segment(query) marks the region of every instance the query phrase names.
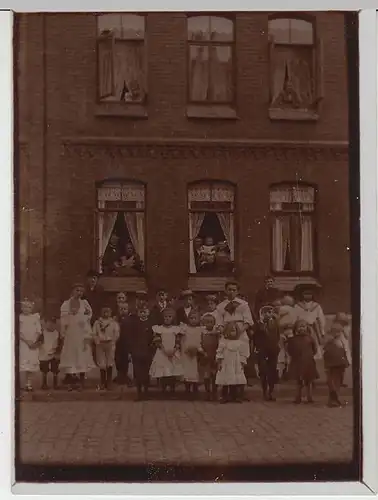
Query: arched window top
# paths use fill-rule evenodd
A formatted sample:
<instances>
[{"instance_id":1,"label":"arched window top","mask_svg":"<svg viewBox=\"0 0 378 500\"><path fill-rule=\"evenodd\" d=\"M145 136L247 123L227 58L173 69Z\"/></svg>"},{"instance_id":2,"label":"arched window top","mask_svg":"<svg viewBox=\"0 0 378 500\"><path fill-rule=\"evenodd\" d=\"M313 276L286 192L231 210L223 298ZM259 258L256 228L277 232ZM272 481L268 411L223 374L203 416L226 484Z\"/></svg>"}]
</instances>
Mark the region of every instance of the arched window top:
<instances>
[{"instance_id":1,"label":"arched window top","mask_svg":"<svg viewBox=\"0 0 378 500\"><path fill-rule=\"evenodd\" d=\"M268 33L270 38L277 44L309 45L313 45L314 41L314 29L313 22L299 18L289 17L279 17L268 20Z\"/></svg>"},{"instance_id":2,"label":"arched window top","mask_svg":"<svg viewBox=\"0 0 378 500\"><path fill-rule=\"evenodd\" d=\"M226 17L203 15L188 16L188 41L211 42L229 42L234 40L234 21Z\"/></svg>"},{"instance_id":3,"label":"arched window top","mask_svg":"<svg viewBox=\"0 0 378 500\"><path fill-rule=\"evenodd\" d=\"M210 207L214 204L214 208L221 208L222 206L226 209L232 210L234 206L235 189L233 185L227 182L215 181L200 181L190 185L188 189L188 197L189 209L194 209L199 206Z\"/></svg>"},{"instance_id":4,"label":"arched window top","mask_svg":"<svg viewBox=\"0 0 378 500\"><path fill-rule=\"evenodd\" d=\"M140 40L144 38L145 30L145 16L139 14L107 13L97 15L98 34L101 36L111 35L116 38L132 40Z\"/></svg>"},{"instance_id":5,"label":"arched window top","mask_svg":"<svg viewBox=\"0 0 378 500\"><path fill-rule=\"evenodd\" d=\"M300 184L283 184L272 186L270 190L270 211L313 211L315 204L315 188L312 186Z\"/></svg>"},{"instance_id":6,"label":"arched window top","mask_svg":"<svg viewBox=\"0 0 378 500\"><path fill-rule=\"evenodd\" d=\"M145 199L145 186L143 183L136 181L105 181L98 186L97 193L99 208L105 208L109 203L129 203L136 206L134 208L143 208Z\"/></svg>"}]
</instances>

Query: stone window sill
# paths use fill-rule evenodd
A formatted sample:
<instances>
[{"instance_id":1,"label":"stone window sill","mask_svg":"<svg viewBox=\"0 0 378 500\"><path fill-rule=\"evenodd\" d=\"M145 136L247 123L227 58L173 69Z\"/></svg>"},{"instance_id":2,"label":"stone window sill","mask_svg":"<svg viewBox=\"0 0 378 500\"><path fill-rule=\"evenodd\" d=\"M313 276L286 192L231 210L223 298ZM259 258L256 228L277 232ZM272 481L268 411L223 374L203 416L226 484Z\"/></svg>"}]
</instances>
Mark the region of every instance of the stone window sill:
<instances>
[{"instance_id":1,"label":"stone window sill","mask_svg":"<svg viewBox=\"0 0 378 500\"><path fill-rule=\"evenodd\" d=\"M103 287L106 292L111 292L113 293L121 291L130 292L134 292L147 289L146 281L145 277L141 276L114 277L113 277L101 276L99 280L99 284Z\"/></svg>"},{"instance_id":2,"label":"stone window sill","mask_svg":"<svg viewBox=\"0 0 378 500\"><path fill-rule=\"evenodd\" d=\"M207 276L207 277L195 275L190 275L188 281L188 288L194 291L194 292L198 291L215 292L223 291L225 286L226 282L235 278L232 276L211 276L213 277Z\"/></svg>"},{"instance_id":3,"label":"stone window sill","mask_svg":"<svg viewBox=\"0 0 378 500\"><path fill-rule=\"evenodd\" d=\"M291 109L269 108L269 118L272 120L277 120L304 121L318 121L319 115L315 111L298 109Z\"/></svg>"},{"instance_id":4,"label":"stone window sill","mask_svg":"<svg viewBox=\"0 0 378 500\"><path fill-rule=\"evenodd\" d=\"M96 105L95 114L99 117L113 117L136 118L144 119L148 118L148 113L145 105L143 104L112 103L108 102L104 102Z\"/></svg>"},{"instance_id":5,"label":"stone window sill","mask_svg":"<svg viewBox=\"0 0 378 500\"><path fill-rule=\"evenodd\" d=\"M186 114L188 118L211 119L229 119L234 120L238 119L236 111L232 106L228 105L211 105L191 104L187 106Z\"/></svg>"},{"instance_id":6,"label":"stone window sill","mask_svg":"<svg viewBox=\"0 0 378 500\"><path fill-rule=\"evenodd\" d=\"M288 276L276 275L274 278L275 283L277 288L282 291L290 292L294 291L295 287L299 285L310 285L321 286L319 282L316 278L309 276Z\"/></svg>"}]
</instances>

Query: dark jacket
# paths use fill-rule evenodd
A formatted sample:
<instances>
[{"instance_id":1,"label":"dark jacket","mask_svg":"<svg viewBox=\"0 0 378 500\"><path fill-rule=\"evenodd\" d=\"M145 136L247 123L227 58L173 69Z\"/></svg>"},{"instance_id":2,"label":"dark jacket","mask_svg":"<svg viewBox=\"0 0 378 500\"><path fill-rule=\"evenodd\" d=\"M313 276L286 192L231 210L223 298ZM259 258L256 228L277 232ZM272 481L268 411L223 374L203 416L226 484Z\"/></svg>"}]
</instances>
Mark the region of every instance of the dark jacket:
<instances>
[{"instance_id":1,"label":"dark jacket","mask_svg":"<svg viewBox=\"0 0 378 500\"><path fill-rule=\"evenodd\" d=\"M256 293L253 310L254 316L255 321L259 321L259 314L260 310L263 306L270 305L280 297L280 291L276 288L262 288Z\"/></svg>"},{"instance_id":2,"label":"dark jacket","mask_svg":"<svg viewBox=\"0 0 378 500\"><path fill-rule=\"evenodd\" d=\"M268 321L263 323L260 322L255 324L253 330L253 343L254 349L257 354L274 353L279 353L279 346L280 336L279 327L278 323L276 319L272 319Z\"/></svg>"},{"instance_id":3,"label":"dark jacket","mask_svg":"<svg viewBox=\"0 0 378 500\"><path fill-rule=\"evenodd\" d=\"M152 344L153 336L151 320L141 321L139 317L133 315L130 320L128 332L128 343L131 355L133 359L152 359L153 351L153 346Z\"/></svg>"},{"instance_id":4,"label":"dark jacket","mask_svg":"<svg viewBox=\"0 0 378 500\"><path fill-rule=\"evenodd\" d=\"M184 323L184 324L188 324L188 316L186 315L185 308L182 306L178 308L176 312L176 316L177 324ZM195 308L192 306L191 310L193 310Z\"/></svg>"},{"instance_id":5,"label":"dark jacket","mask_svg":"<svg viewBox=\"0 0 378 500\"><path fill-rule=\"evenodd\" d=\"M163 323L163 309L160 308L159 304L155 304L151 309L149 319L152 325L162 325Z\"/></svg>"},{"instance_id":6,"label":"dark jacket","mask_svg":"<svg viewBox=\"0 0 378 500\"><path fill-rule=\"evenodd\" d=\"M344 347L337 344L334 339L330 339L324 346L324 352L323 356L325 369L334 368L347 368L349 365L347 358L346 352Z\"/></svg>"},{"instance_id":7,"label":"dark jacket","mask_svg":"<svg viewBox=\"0 0 378 500\"><path fill-rule=\"evenodd\" d=\"M85 290L83 298L88 301L92 309L93 314L92 316L91 323L94 324L95 320L99 318L101 312L101 308L104 304L104 295L105 293L103 287L98 284L92 289L87 286Z\"/></svg>"},{"instance_id":8,"label":"dark jacket","mask_svg":"<svg viewBox=\"0 0 378 500\"><path fill-rule=\"evenodd\" d=\"M104 274L109 275L113 274L113 273L115 269L115 262L119 261L121 255L119 250L117 247L113 247L109 245L108 246L103 257L102 263Z\"/></svg>"}]
</instances>

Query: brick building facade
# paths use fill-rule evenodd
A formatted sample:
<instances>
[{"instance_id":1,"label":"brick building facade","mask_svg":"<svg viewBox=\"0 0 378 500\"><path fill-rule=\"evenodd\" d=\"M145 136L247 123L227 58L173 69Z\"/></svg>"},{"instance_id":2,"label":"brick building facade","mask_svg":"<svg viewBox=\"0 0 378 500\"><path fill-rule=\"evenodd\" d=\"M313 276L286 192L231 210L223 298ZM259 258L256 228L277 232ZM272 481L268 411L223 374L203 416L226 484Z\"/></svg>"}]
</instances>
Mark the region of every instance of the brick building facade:
<instances>
[{"instance_id":1,"label":"brick building facade","mask_svg":"<svg viewBox=\"0 0 378 500\"><path fill-rule=\"evenodd\" d=\"M137 18L113 16L102 20L93 14L20 14L17 24L18 55L19 217L21 293L39 298L46 304L57 305L68 295L71 284L84 276L89 268L99 268L114 225L125 231L124 243L131 240L144 266L132 274L102 276L103 286L110 291L147 288L153 292L160 285L175 293L188 286L199 291L220 290L228 276L237 275L245 295L251 298L267 273L275 275L280 288L290 290L299 282L319 282L323 287L322 299L326 312L350 309L347 64L343 12L319 12L302 16L259 12L230 14L226 20L219 14L204 18L178 13L150 13ZM199 234L203 241L209 231L215 240L225 240L230 267L201 273L193 265L193 242ZM128 63L122 67L122 54L126 54Z\"/></svg>"}]
</instances>

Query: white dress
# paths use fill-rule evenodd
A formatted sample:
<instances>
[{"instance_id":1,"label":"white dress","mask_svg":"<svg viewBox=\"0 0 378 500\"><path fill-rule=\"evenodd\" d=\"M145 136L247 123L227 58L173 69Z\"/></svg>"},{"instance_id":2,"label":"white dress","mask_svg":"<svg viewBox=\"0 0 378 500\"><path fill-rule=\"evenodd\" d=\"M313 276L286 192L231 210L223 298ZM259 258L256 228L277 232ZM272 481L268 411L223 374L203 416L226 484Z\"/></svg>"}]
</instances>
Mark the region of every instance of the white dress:
<instances>
[{"instance_id":1,"label":"white dress","mask_svg":"<svg viewBox=\"0 0 378 500\"><path fill-rule=\"evenodd\" d=\"M244 385L247 383L244 371L244 367L250 354L249 344L248 344L242 339L229 339L221 338L217 349L216 360L221 362L221 366L216 375L216 384L221 386L236 385Z\"/></svg>"},{"instance_id":2,"label":"white dress","mask_svg":"<svg viewBox=\"0 0 378 500\"><path fill-rule=\"evenodd\" d=\"M70 300L65 301L61 308L61 335L64 341L60 361L60 370L65 373L72 374L85 373L96 368L92 355L90 340L92 340L92 331L90 321L92 315L92 311L87 300L80 299L80 307L77 314L70 314ZM90 314L85 314L86 309L90 310Z\"/></svg>"},{"instance_id":3,"label":"white dress","mask_svg":"<svg viewBox=\"0 0 378 500\"><path fill-rule=\"evenodd\" d=\"M315 356L316 360L322 359L322 349L321 345L323 341L325 334L325 328L326 322L324 314L321 306L317 302L311 301L309 302L301 302L297 303L294 307L295 317L296 321L303 320L307 322L310 326L312 330L312 335L317 345L317 352Z\"/></svg>"},{"instance_id":4,"label":"white dress","mask_svg":"<svg viewBox=\"0 0 378 500\"><path fill-rule=\"evenodd\" d=\"M278 321L280 333L280 350L278 358L278 364L282 367L288 365L289 361L289 357L287 352L285 348L285 339L293 334L293 328L296 321L297 314L293 306L287 305L282 305L279 309L278 317Z\"/></svg>"},{"instance_id":5,"label":"white dress","mask_svg":"<svg viewBox=\"0 0 378 500\"><path fill-rule=\"evenodd\" d=\"M183 335L181 343L181 360L183 372L183 381L195 383L199 382L198 359L194 351L203 352L202 345L201 347L203 327L199 327L186 325L182 325L182 335ZM191 355L187 350L193 351Z\"/></svg>"},{"instance_id":6,"label":"white dress","mask_svg":"<svg viewBox=\"0 0 378 500\"><path fill-rule=\"evenodd\" d=\"M154 356L150 369L150 376L157 379L165 377L181 377L183 373L179 349L175 348L177 337L181 332L181 328L178 326L172 326L156 325L152 328L154 335L161 336L161 347L158 348Z\"/></svg>"},{"instance_id":7,"label":"white dress","mask_svg":"<svg viewBox=\"0 0 378 500\"><path fill-rule=\"evenodd\" d=\"M349 325L344 327L344 332L342 338L343 347L344 347L346 354L347 359L350 365L352 364L352 357L350 345L351 331L351 329Z\"/></svg>"},{"instance_id":8,"label":"white dress","mask_svg":"<svg viewBox=\"0 0 378 500\"><path fill-rule=\"evenodd\" d=\"M42 332L39 313L26 315L20 313L19 320L20 333L19 354L19 370L22 372L35 372L39 371L39 348L30 348L24 340L35 343L37 341Z\"/></svg>"}]
</instances>

